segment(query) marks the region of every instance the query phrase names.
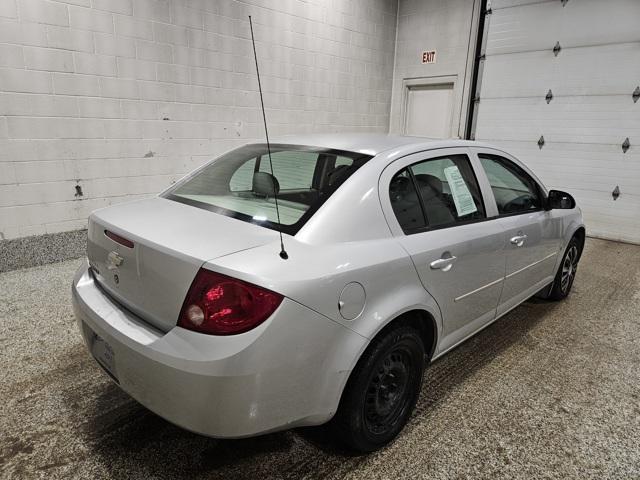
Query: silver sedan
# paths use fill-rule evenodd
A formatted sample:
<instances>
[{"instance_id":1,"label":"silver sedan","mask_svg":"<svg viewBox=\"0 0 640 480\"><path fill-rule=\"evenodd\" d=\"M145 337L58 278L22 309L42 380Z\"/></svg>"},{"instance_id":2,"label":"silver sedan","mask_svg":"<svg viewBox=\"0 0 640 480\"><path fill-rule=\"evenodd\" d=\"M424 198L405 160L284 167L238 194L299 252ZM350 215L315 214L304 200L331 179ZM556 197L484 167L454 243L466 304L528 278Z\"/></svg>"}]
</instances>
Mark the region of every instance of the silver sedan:
<instances>
[{"instance_id":1,"label":"silver sedan","mask_svg":"<svg viewBox=\"0 0 640 480\"><path fill-rule=\"evenodd\" d=\"M287 428L324 424L352 449L369 452L385 445L401 431L416 404L425 366L535 294L557 301L569 295L586 236L581 213L570 194L546 188L527 167L502 149L475 142L372 135L315 135L282 138L274 144L247 144L208 163L156 197L97 210L89 218L87 262L73 280L73 305L86 347L106 373L128 394L162 417L186 429L213 437L239 438Z\"/></svg>"}]
</instances>

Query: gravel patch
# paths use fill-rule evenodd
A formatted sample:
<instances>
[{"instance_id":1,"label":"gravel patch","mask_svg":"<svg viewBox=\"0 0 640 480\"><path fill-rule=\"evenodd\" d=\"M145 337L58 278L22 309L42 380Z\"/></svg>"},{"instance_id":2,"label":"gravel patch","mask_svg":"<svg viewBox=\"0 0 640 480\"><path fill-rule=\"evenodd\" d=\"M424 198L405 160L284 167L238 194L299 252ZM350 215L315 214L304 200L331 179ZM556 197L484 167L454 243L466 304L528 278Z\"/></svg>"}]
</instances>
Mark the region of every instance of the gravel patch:
<instances>
[{"instance_id":1,"label":"gravel patch","mask_svg":"<svg viewBox=\"0 0 640 480\"><path fill-rule=\"evenodd\" d=\"M81 257L85 255L87 234L86 230L73 231L33 236L9 240L0 240L0 273L18 269L48 264Z\"/></svg>"}]
</instances>

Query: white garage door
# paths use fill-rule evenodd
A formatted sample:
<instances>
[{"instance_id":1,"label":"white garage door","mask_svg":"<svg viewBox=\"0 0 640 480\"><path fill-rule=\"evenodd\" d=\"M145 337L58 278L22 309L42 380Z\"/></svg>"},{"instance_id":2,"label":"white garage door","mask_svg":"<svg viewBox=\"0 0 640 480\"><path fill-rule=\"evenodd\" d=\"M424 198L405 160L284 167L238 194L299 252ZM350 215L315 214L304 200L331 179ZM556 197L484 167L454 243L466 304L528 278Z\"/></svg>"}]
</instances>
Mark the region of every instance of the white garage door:
<instances>
[{"instance_id":1,"label":"white garage door","mask_svg":"<svg viewBox=\"0 0 640 480\"><path fill-rule=\"evenodd\" d=\"M640 100L634 103L633 94L640 81L640 0L546 0L493 0L490 6L493 12L487 16L486 57L480 79L480 89L475 138L503 146L530 166L550 188L562 189L573 193L583 210L589 235L640 243ZM625 154L622 145L628 137L630 145ZM561 48L556 56L553 50L557 42ZM545 98L550 89L553 96L548 103ZM545 139L542 148L537 144L541 136ZM616 188L620 192L616 200L612 194Z\"/></svg>"}]
</instances>

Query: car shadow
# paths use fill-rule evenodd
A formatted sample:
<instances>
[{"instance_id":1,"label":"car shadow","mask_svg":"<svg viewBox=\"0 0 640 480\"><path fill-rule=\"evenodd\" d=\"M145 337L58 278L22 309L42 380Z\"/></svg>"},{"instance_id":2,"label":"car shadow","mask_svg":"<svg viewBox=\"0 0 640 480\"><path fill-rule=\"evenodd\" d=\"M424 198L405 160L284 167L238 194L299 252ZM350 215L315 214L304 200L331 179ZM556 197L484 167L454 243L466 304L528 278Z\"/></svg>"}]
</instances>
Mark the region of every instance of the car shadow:
<instances>
[{"instance_id":1,"label":"car shadow","mask_svg":"<svg viewBox=\"0 0 640 480\"><path fill-rule=\"evenodd\" d=\"M81 432L93 458L103 466L113 478L271 478L287 478L339 476L354 468L366 458L351 454L335 444L324 428L302 428L240 440L216 440L188 432L171 424L144 408L111 383L104 383L93 401L88 402ZM529 331L557 308L558 304L535 299L525 303L426 368L421 397L407 429L428 421L433 412L455 389L512 345L532 341Z\"/></svg>"}]
</instances>

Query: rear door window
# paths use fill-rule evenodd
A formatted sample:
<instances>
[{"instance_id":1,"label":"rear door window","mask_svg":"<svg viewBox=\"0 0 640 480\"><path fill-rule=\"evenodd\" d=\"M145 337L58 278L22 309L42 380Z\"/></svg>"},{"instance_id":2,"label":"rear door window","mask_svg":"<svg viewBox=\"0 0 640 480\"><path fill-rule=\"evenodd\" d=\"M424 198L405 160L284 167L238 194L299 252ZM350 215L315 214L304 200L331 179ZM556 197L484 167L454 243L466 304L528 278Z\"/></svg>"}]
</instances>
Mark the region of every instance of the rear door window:
<instances>
[{"instance_id":1,"label":"rear door window","mask_svg":"<svg viewBox=\"0 0 640 480\"><path fill-rule=\"evenodd\" d=\"M424 214L416 188L415 184L407 167L396 174L390 182L389 193L392 207L399 223L405 233L412 233L423 229L426 225Z\"/></svg>"},{"instance_id":2,"label":"rear door window","mask_svg":"<svg viewBox=\"0 0 640 480\"><path fill-rule=\"evenodd\" d=\"M404 169L395 176L390 185L391 203L397 218L406 234L426 229L446 227L486 218L484 205L477 180L468 157L462 154L435 158L416 163Z\"/></svg>"}]
</instances>

